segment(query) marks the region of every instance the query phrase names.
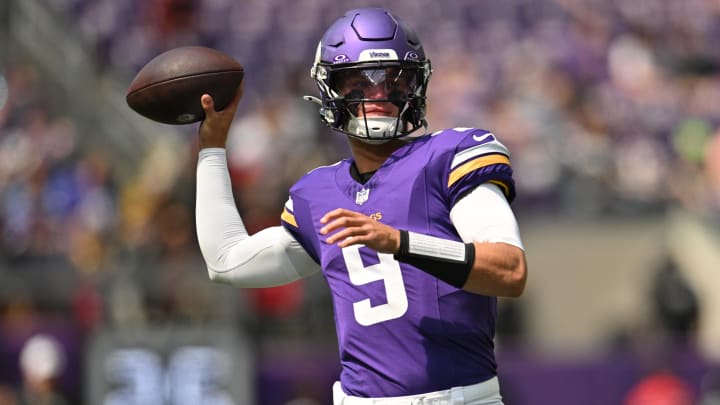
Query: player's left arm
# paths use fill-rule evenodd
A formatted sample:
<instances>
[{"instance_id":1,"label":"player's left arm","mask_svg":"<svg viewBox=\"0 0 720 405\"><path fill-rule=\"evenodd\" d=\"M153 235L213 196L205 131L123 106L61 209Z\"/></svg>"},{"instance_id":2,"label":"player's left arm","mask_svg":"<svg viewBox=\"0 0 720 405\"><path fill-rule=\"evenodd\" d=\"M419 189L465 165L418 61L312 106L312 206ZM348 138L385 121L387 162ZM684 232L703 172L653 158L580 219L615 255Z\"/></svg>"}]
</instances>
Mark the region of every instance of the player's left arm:
<instances>
[{"instance_id":1,"label":"player's left arm","mask_svg":"<svg viewBox=\"0 0 720 405\"><path fill-rule=\"evenodd\" d=\"M458 201L450 212L450 218L463 241L471 244L474 251L474 260L462 288L467 291L485 295L509 297L518 297L523 293L527 278L527 262L516 219L503 193L499 187L489 182L478 187Z\"/></svg>"},{"instance_id":2,"label":"player's left arm","mask_svg":"<svg viewBox=\"0 0 720 405\"><path fill-rule=\"evenodd\" d=\"M321 234L328 235L326 242L330 244L335 243L341 248L357 244L363 244L379 252L394 254L397 260L410 264L458 288L474 293L492 296L519 297L524 290L527 277L527 264L516 220L501 190L493 184L487 183L478 187L458 201L451 211L451 219L464 242L460 242L398 229L374 220L363 214L345 209L337 209L329 212L321 218Z\"/></svg>"}]
</instances>

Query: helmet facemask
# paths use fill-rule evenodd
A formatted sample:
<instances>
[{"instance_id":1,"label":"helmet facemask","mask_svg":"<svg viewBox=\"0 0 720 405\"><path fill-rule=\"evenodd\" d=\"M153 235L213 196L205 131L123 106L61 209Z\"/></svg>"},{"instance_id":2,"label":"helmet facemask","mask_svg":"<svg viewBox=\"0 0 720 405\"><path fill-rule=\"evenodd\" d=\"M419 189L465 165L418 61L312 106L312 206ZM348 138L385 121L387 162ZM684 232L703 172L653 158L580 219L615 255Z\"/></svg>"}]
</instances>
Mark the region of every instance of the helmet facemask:
<instances>
[{"instance_id":1,"label":"helmet facemask","mask_svg":"<svg viewBox=\"0 0 720 405\"><path fill-rule=\"evenodd\" d=\"M344 65L331 65L315 64L312 74L318 85L322 96L320 113L322 119L327 125L348 135L371 143L384 142L388 140L407 136L421 127L426 127L425 114L425 91L430 72L429 61L420 62L386 62L359 63Z\"/></svg>"}]
</instances>

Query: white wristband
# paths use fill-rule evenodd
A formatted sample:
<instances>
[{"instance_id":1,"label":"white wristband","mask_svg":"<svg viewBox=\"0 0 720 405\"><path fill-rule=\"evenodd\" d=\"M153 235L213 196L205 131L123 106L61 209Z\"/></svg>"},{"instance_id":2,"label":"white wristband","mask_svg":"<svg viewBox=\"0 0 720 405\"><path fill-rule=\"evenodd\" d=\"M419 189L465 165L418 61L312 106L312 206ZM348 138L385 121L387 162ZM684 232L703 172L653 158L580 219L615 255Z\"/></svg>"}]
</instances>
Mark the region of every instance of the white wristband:
<instances>
[{"instance_id":1,"label":"white wristband","mask_svg":"<svg viewBox=\"0 0 720 405\"><path fill-rule=\"evenodd\" d=\"M408 252L409 254L426 256L449 261L462 262L466 262L466 247L464 243L413 232L408 232L409 241Z\"/></svg>"}]
</instances>

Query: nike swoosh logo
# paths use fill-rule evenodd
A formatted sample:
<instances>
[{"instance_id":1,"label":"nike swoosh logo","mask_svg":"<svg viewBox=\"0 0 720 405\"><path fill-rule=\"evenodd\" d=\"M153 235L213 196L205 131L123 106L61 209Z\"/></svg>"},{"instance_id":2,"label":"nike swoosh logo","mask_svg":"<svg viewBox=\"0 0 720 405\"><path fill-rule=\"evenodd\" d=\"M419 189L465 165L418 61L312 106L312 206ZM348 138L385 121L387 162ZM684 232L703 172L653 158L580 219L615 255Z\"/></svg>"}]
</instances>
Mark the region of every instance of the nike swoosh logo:
<instances>
[{"instance_id":1,"label":"nike swoosh logo","mask_svg":"<svg viewBox=\"0 0 720 405\"><path fill-rule=\"evenodd\" d=\"M487 134L479 135L481 136L475 135L472 136L475 141L485 143L494 140L494 137L492 133L485 133Z\"/></svg>"}]
</instances>

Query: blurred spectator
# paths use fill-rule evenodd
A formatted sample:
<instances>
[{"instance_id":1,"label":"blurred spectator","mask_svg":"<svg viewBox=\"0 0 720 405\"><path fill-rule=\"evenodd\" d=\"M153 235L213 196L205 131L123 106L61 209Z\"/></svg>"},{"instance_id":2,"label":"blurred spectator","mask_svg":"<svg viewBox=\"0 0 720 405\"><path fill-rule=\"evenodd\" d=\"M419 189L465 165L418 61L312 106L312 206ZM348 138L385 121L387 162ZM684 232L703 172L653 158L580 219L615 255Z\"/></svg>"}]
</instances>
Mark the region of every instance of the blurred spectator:
<instances>
[{"instance_id":1,"label":"blurred spectator","mask_svg":"<svg viewBox=\"0 0 720 405\"><path fill-rule=\"evenodd\" d=\"M671 259L667 259L656 272L651 291L654 314L657 318L664 333L670 339L670 343L675 343L683 345L692 343L696 330L701 309L695 292L677 268L675 264Z\"/></svg>"},{"instance_id":2,"label":"blurred spectator","mask_svg":"<svg viewBox=\"0 0 720 405\"><path fill-rule=\"evenodd\" d=\"M720 122L720 112L710 107L720 91L720 81L716 75L720 60L713 52L712 37L718 29L718 8L700 0L681 3L646 0L641 8L618 3L596 4L590 1L511 2L491 7L459 0L440 8L424 1L424 8L446 16L453 24L420 24L420 36L437 51L434 65L446 75L429 90L429 121L432 129L464 122L502 131L513 153L517 172L522 172L518 208L530 207L592 215L614 212L646 212L663 208L668 203L672 163L668 135L687 115ZM244 151L235 154L238 182L253 173L260 158L264 167L283 160L282 148L310 145L305 128L313 120L293 120L293 107L281 100L299 100L299 94L283 92L298 90L282 80L310 62L293 55L306 55L319 35L322 12L345 7L320 0L308 0L296 5L282 4L277 13L271 12L273 3L181 0L124 3L55 0L55 6L78 16L89 40L103 53L114 55L103 65L125 79L158 52L180 45L199 44L225 49L246 65L249 107L243 110L247 118L236 123L236 145ZM302 126L290 131L296 138L286 138L280 125L290 127L296 122ZM267 184L259 192L271 194L283 187L279 184ZM251 201L248 208L263 207L263 201ZM409 20L426 18L423 12L408 16ZM573 204L573 199L587 196L584 204ZM258 134L247 133L254 126Z\"/></svg>"},{"instance_id":3,"label":"blurred spectator","mask_svg":"<svg viewBox=\"0 0 720 405\"><path fill-rule=\"evenodd\" d=\"M65 363L64 352L59 342L49 335L35 335L28 340L22 350L20 358L20 362L23 378L23 382L19 404L24 405L64 405L68 403L57 389L57 380L64 371Z\"/></svg>"},{"instance_id":4,"label":"blurred spectator","mask_svg":"<svg viewBox=\"0 0 720 405\"><path fill-rule=\"evenodd\" d=\"M628 394L623 402L624 405L692 405L694 400L691 389L685 381L672 373L668 372L659 372L647 376L637 383Z\"/></svg>"}]
</instances>

